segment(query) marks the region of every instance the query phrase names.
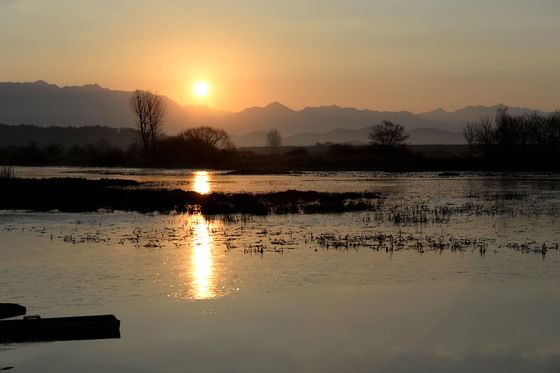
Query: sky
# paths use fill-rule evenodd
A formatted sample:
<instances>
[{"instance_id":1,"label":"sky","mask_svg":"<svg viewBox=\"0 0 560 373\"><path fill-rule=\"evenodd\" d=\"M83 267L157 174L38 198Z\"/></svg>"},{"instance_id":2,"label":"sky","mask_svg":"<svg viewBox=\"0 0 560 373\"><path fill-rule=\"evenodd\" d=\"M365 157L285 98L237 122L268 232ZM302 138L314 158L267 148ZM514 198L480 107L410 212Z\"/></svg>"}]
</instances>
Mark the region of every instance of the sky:
<instances>
[{"instance_id":1,"label":"sky","mask_svg":"<svg viewBox=\"0 0 560 373\"><path fill-rule=\"evenodd\" d=\"M452 110L468 105L493 105L498 103L544 110L560 110L560 0L286 0L278 1L254 0L189 1L185 0L0 0L0 81L31 81L42 80L62 86L96 83L105 87L122 90L147 89L168 96L181 104L204 105L218 109L236 111L277 101L296 109L330 104L380 110L423 112L441 108ZM206 81L209 86L209 96L197 97L191 92L195 81Z\"/></svg>"}]
</instances>

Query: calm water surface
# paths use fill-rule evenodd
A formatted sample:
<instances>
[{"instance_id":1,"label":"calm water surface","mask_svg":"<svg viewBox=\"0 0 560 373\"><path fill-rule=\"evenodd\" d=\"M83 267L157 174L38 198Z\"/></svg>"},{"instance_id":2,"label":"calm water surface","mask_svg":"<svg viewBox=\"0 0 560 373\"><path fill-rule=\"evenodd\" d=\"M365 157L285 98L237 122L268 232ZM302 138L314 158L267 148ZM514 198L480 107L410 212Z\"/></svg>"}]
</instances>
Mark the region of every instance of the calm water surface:
<instances>
[{"instance_id":1,"label":"calm water surface","mask_svg":"<svg viewBox=\"0 0 560 373\"><path fill-rule=\"evenodd\" d=\"M80 214L0 211L0 301L24 303L30 313L50 316L113 313L121 320L121 340L0 345L0 368L13 367L15 372L106 371L168 371L243 372L284 371L497 372L560 372L560 256L556 248L560 241L560 179L558 175L465 174L447 179L430 173L398 175L371 173L303 173L295 175L253 176L229 175L214 171L109 169L27 168L16 170L21 177L120 177L148 182L155 187L193 189L202 192L264 192L291 189L333 191L377 191L384 195L376 211L341 214L272 216L265 217L138 214L121 212Z\"/></svg>"}]
</instances>

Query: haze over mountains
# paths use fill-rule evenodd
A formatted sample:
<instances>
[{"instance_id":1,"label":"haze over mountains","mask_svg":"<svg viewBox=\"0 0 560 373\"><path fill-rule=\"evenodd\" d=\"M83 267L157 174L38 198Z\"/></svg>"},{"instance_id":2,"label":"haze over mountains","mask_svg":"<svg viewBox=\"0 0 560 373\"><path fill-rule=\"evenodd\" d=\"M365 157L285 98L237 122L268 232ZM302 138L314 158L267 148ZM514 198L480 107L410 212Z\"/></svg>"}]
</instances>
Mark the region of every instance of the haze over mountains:
<instances>
[{"instance_id":1,"label":"haze over mountains","mask_svg":"<svg viewBox=\"0 0 560 373\"><path fill-rule=\"evenodd\" d=\"M239 112L220 111L198 106L182 106L166 97L168 112L166 119L165 132L175 134L184 129L203 125L226 129L237 146L264 146L265 132L273 127L279 129L283 136L283 144L301 146L314 144L318 142L366 143L369 127L383 120L390 120L404 125L410 135L409 144L464 144L462 129L466 123L487 115L493 116L498 106L469 106L453 112L449 112L439 109L431 112L416 114L405 111L397 112L385 112L333 106L309 107L296 111L276 102L264 107L252 107ZM61 87L41 81L32 83L0 83L0 123L13 125L22 124L34 124L38 126L79 126L100 125L112 127L133 127L134 118L129 106L130 92L107 89L96 85ZM511 108L510 113L517 115L532 111L525 108Z\"/></svg>"}]
</instances>

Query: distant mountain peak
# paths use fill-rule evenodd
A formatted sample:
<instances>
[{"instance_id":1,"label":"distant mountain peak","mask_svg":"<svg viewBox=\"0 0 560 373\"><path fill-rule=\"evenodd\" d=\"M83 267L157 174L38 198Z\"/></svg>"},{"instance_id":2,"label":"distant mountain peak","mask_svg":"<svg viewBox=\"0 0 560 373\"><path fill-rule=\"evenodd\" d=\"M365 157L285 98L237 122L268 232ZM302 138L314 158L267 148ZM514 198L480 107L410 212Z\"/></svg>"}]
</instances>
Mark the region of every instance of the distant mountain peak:
<instances>
[{"instance_id":1,"label":"distant mountain peak","mask_svg":"<svg viewBox=\"0 0 560 373\"><path fill-rule=\"evenodd\" d=\"M250 107L245 109L238 113L259 113L263 112L274 113L291 113L295 111L292 109L276 101L273 102L263 107L259 106Z\"/></svg>"},{"instance_id":2,"label":"distant mountain peak","mask_svg":"<svg viewBox=\"0 0 560 373\"><path fill-rule=\"evenodd\" d=\"M264 107L265 109L274 110L292 111L293 110L277 101L275 101L271 103Z\"/></svg>"},{"instance_id":3,"label":"distant mountain peak","mask_svg":"<svg viewBox=\"0 0 560 373\"><path fill-rule=\"evenodd\" d=\"M52 84L47 82L43 80L36 80L38 81L30 82L1 82L0 84L5 85L9 85L23 87L37 87L41 88L45 87L54 88L59 88L56 84Z\"/></svg>"},{"instance_id":4,"label":"distant mountain peak","mask_svg":"<svg viewBox=\"0 0 560 373\"><path fill-rule=\"evenodd\" d=\"M441 120L445 118L447 118L453 114L449 112L440 107L432 111L421 113L415 114L421 117L434 119Z\"/></svg>"},{"instance_id":5,"label":"distant mountain peak","mask_svg":"<svg viewBox=\"0 0 560 373\"><path fill-rule=\"evenodd\" d=\"M332 105L309 106L305 106L307 107L303 108L302 112L314 112L321 111L326 112L347 111L349 110L354 111L364 111L359 109L350 107L344 107L334 104L330 104Z\"/></svg>"},{"instance_id":6,"label":"distant mountain peak","mask_svg":"<svg viewBox=\"0 0 560 373\"><path fill-rule=\"evenodd\" d=\"M31 84L40 85L48 86L52 86L55 84L51 84L43 80L38 80L34 82Z\"/></svg>"},{"instance_id":7,"label":"distant mountain peak","mask_svg":"<svg viewBox=\"0 0 560 373\"><path fill-rule=\"evenodd\" d=\"M104 88L98 84L97 83L93 83L91 84L87 84L81 87L95 89L106 89ZM79 87L78 85L77 87Z\"/></svg>"}]
</instances>

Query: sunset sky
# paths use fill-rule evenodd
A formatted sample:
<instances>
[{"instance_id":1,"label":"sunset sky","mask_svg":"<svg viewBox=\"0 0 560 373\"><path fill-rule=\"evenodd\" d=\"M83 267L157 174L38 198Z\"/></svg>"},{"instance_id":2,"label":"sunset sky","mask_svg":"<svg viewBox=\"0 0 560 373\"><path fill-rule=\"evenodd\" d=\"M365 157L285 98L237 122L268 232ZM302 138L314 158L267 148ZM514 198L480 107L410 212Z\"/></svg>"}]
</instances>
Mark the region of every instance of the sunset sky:
<instances>
[{"instance_id":1,"label":"sunset sky","mask_svg":"<svg viewBox=\"0 0 560 373\"><path fill-rule=\"evenodd\" d=\"M436 108L455 109L466 105L503 103L547 110L560 109L560 0L368 0L198 1L20 0L0 0L0 81L28 81L43 80L60 85L78 85L94 83L114 89L149 89L168 96L182 104L200 104L219 109L236 110L279 101L293 108L332 104L382 110L428 111ZM208 82L209 94L201 98L193 94L192 87L196 81Z\"/></svg>"}]
</instances>

